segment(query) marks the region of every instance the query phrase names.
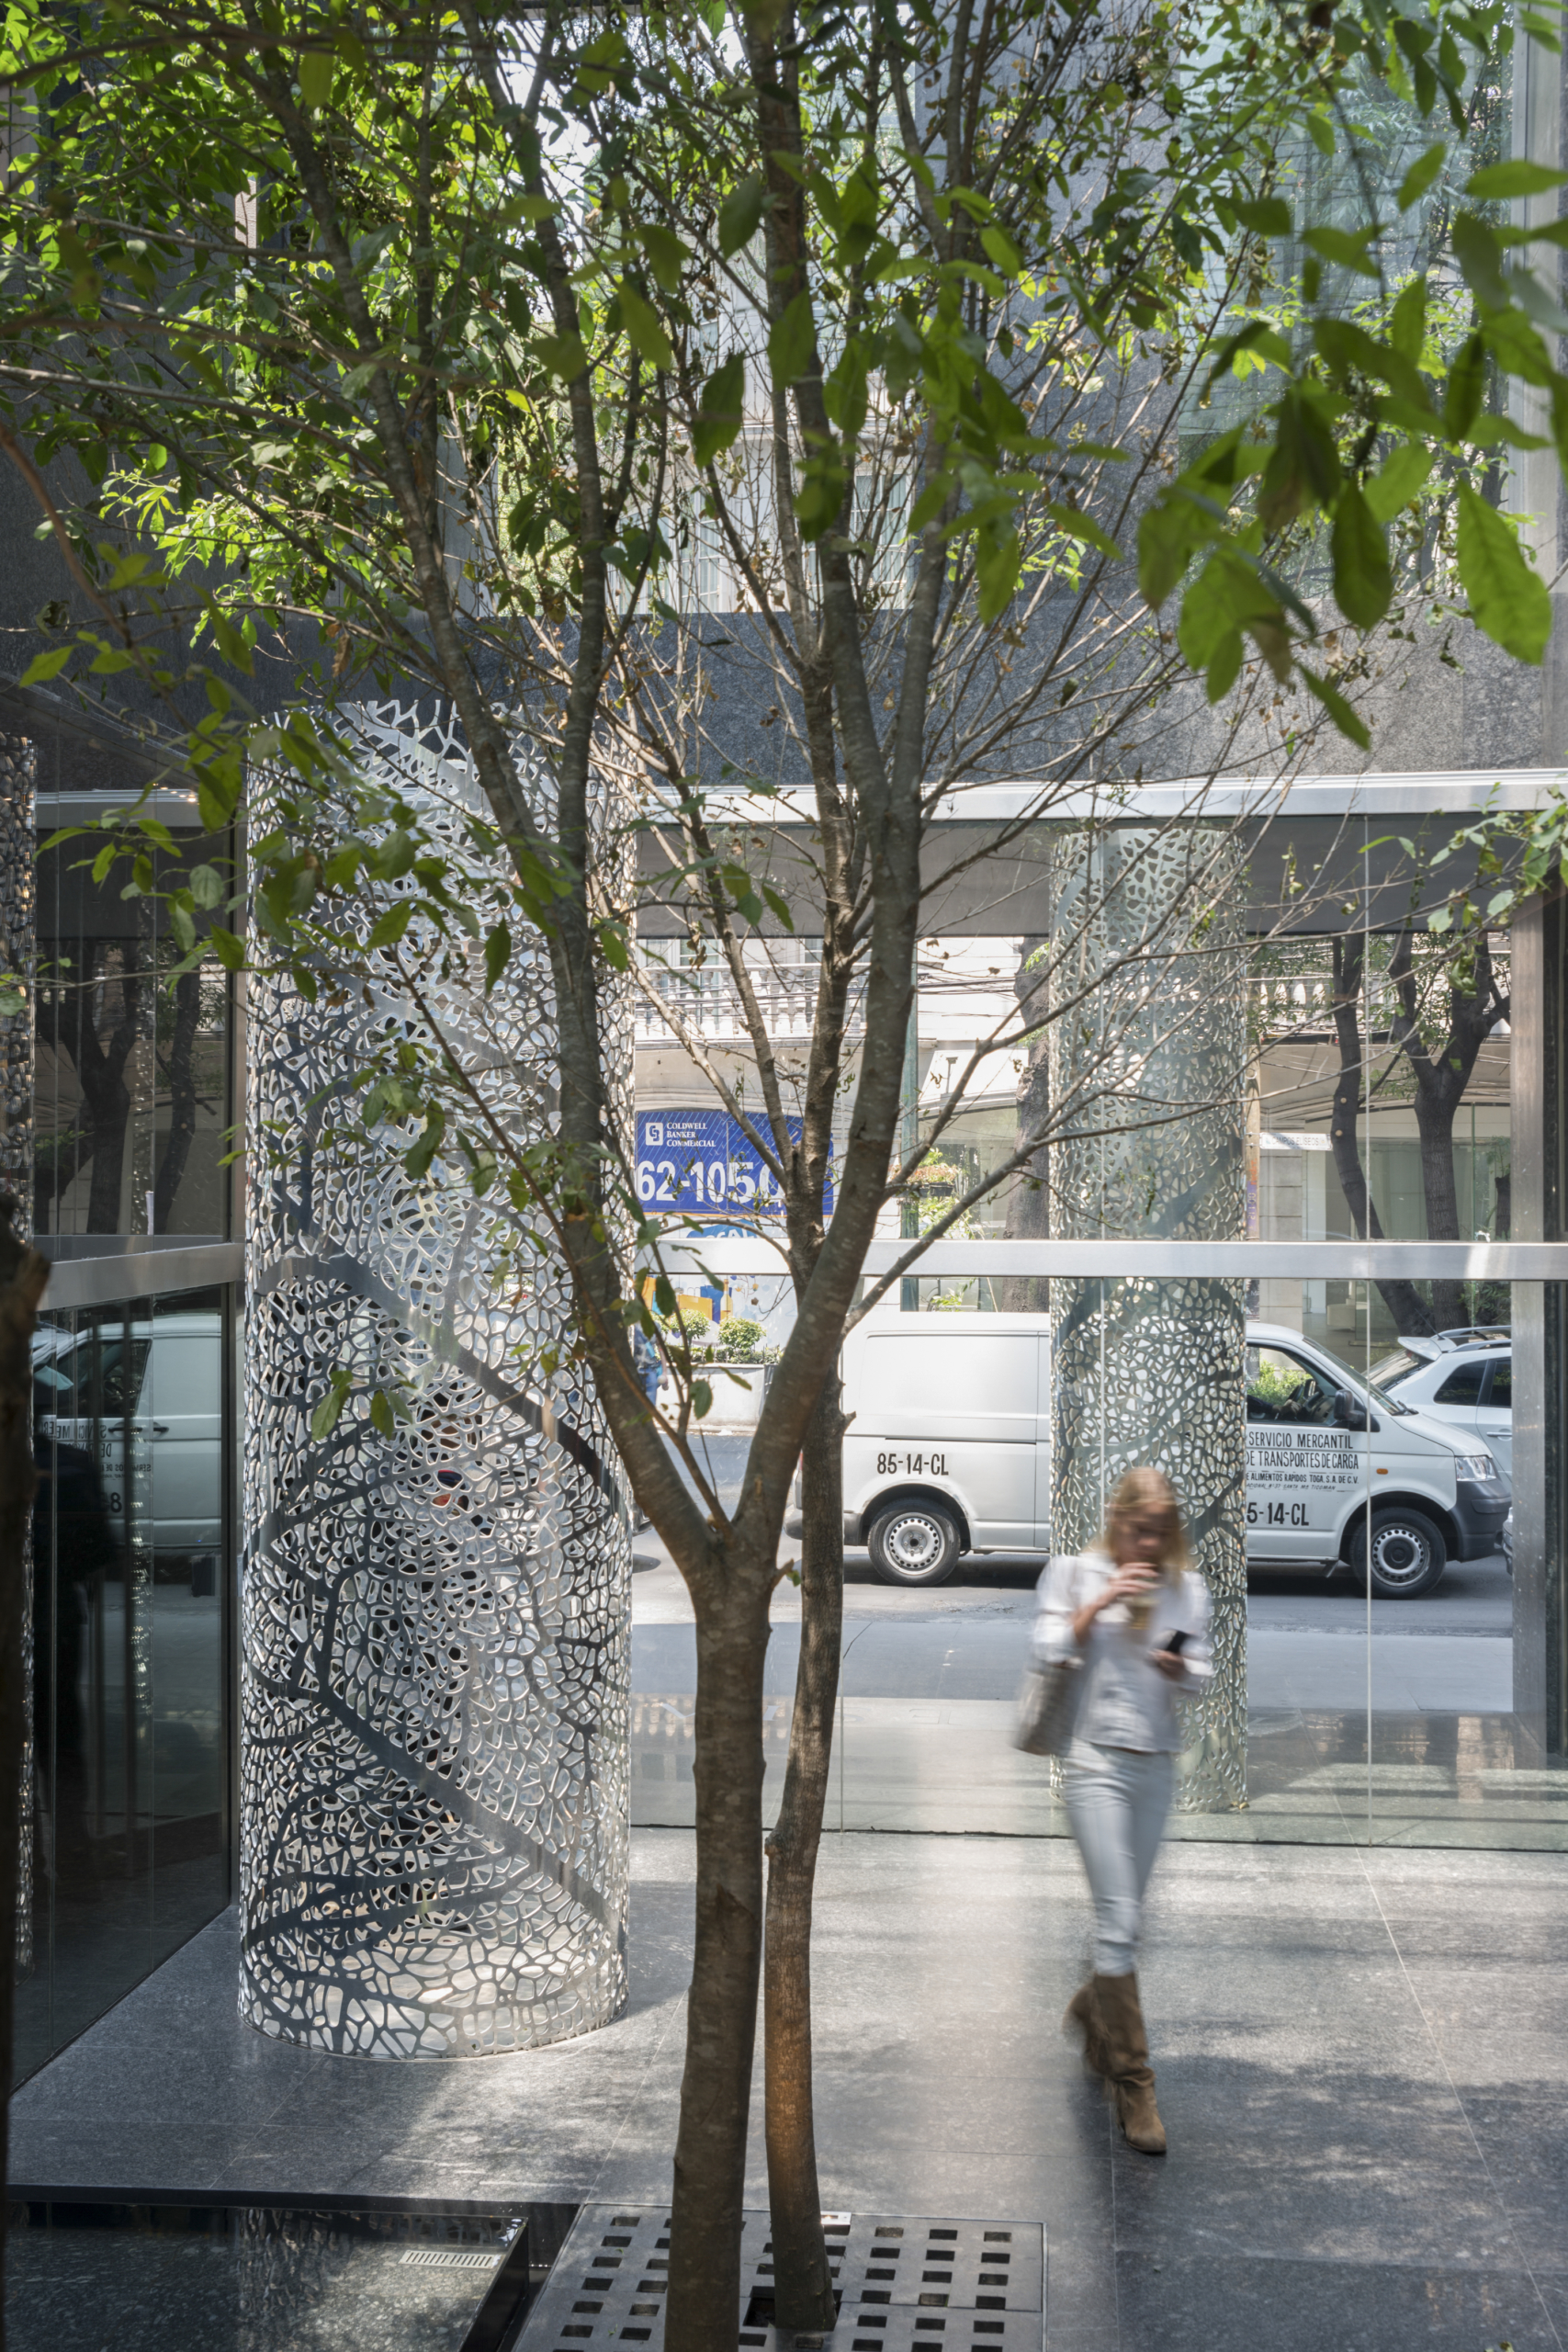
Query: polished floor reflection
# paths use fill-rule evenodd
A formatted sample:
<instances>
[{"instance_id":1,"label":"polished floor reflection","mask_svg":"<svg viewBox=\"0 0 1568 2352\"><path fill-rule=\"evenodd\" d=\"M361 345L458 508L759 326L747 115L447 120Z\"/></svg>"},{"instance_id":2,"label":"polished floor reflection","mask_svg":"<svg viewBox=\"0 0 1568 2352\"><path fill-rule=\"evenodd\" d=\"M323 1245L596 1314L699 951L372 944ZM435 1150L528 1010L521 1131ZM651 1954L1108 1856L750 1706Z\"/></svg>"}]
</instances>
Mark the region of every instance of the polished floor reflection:
<instances>
[{"instance_id":1,"label":"polished floor reflection","mask_svg":"<svg viewBox=\"0 0 1568 2352\"><path fill-rule=\"evenodd\" d=\"M1195 1841L1479 1845L1544 1850L1568 1849L1568 1770L1546 1765L1512 1713L1512 1588L1501 1557L1450 1566L1438 1589L1422 1600L1372 1602L1343 1579L1255 1574L1248 1601L1247 1807L1244 1812L1177 1815L1172 1834ZM828 1819L830 1829L1047 1836L1067 1833L1048 1766L1011 1747L1016 1690L1025 1657L1038 1561L965 1561L959 1580L931 1592L898 1591L878 1583L854 1555L847 1569L842 1685ZM694 1657L689 1605L676 1574L646 1534L633 1595L632 1820L641 1826L688 1826L693 1821L692 1723ZM775 1804L787 1743L799 1633L799 1598L786 1582L777 1591L767 1668L766 1785Z\"/></svg>"},{"instance_id":2,"label":"polished floor reflection","mask_svg":"<svg viewBox=\"0 0 1568 2352\"><path fill-rule=\"evenodd\" d=\"M7 2247L6 2327L15 2352L98 2352L111 2312L116 2352L494 2352L513 2330L528 2291L527 2216L517 2211L474 2214L366 2211L337 2202L332 2206L35 2200L15 2208Z\"/></svg>"}]
</instances>

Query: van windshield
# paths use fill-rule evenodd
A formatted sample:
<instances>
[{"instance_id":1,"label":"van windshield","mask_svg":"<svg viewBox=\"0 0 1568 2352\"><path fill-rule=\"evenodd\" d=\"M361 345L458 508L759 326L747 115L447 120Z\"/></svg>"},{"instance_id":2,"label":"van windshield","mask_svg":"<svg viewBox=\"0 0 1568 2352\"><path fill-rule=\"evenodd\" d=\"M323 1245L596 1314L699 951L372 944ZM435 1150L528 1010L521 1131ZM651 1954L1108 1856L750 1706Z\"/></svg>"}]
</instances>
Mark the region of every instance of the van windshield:
<instances>
[{"instance_id":1,"label":"van windshield","mask_svg":"<svg viewBox=\"0 0 1568 2352\"><path fill-rule=\"evenodd\" d=\"M1382 1387L1349 1367L1328 1348L1314 1340L1315 1351L1329 1364L1339 1377L1342 1385L1355 1396L1364 1400L1370 1398L1374 1406L1397 1417L1411 1415L1416 1408L1396 1399ZM1378 1371L1386 1375L1386 1363L1379 1363Z\"/></svg>"}]
</instances>

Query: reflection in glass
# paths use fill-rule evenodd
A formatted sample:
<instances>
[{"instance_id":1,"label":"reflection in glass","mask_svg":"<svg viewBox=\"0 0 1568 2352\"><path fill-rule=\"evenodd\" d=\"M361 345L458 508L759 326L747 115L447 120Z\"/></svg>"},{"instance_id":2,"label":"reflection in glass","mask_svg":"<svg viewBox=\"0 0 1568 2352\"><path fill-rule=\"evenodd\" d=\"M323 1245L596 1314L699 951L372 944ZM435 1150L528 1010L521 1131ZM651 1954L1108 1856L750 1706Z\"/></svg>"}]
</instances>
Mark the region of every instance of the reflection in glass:
<instances>
[{"instance_id":1,"label":"reflection in glass","mask_svg":"<svg viewBox=\"0 0 1568 2352\"><path fill-rule=\"evenodd\" d=\"M26 2073L107 2007L226 1901L222 1304L220 1292L207 1291L43 1317L34 1341L35 1521L35 1966L17 1996L18 2072Z\"/></svg>"},{"instance_id":2,"label":"reflection in glass","mask_svg":"<svg viewBox=\"0 0 1568 2352\"><path fill-rule=\"evenodd\" d=\"M35 1228L40 1236L183 1234L220 1237L228 1231L226 1133L230 1119L232 1012L226 975L211 957L174 978L181 956L152 899L122 899L118 874L93 885L78 843L67 842L39 859ZM219 846L187 834L187 863L222 855Z\"/></svg>"}]
</instances>

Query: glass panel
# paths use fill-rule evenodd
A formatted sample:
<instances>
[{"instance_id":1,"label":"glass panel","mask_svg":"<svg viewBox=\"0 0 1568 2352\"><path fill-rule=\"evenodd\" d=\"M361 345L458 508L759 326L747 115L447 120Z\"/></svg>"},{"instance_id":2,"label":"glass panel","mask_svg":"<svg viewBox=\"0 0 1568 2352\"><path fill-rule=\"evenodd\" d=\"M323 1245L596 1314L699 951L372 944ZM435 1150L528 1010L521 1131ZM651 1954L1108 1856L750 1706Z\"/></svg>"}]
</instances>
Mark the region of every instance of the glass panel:
<instances>
[{"instance_id":1,"label":"glass panel","mask_svg":"<svg viewBox=\"0 0 1568 2352\"><path fill-rule=\"evenodd\" d=\"M39 1236L154 1235L221 1238L229 1231L228 1170L232 1016L229 981L214 958L171 980L180 956L153 899L123 899L118 868L100 886L92 882L83 842L75 839L39 856L37 899L38 944L35 1227ZM225 862L226 843L189 831L175 834L186 865ZM53 800L45 789L38 806L41 839L54 829ZM151 851L164 876L173 862L165 850ZM75 795L69 812L79 820L81 795Z\"/></svg>"},{"instance_id":2,"label":"glass panel","mask_svg":"<svg viewBox=\"0 0 1568 2352\"><path fill-rule=\"evenodd\" d=\"M226 1789L228 1720L224 1635L226 1563L222 1462L229 1433L221 1372L222 1295L210 1290L42 1317L34 1342L35 1453L40 1480L34 1513L35 1773L33 1954L17 1993L18 2075L24 2075L91 2022L227 1900Z\"/></svg>"},{"instance_id":3,"label":"glass panel","mask_svg":"<svg viewBox=\"0 0 1568 2352\"><path fill-rule=\"evenodd\" d=\"M222 1321L220 1295L213 1290L160 1301L152 1317L149 1367L142 1389L142 1417L148 1438L149 1545L152 1560L149 1622L152 1804L154 1866L153 1937L160 1958L220 1908L226 1897L222 1640Z\"/></svg>"}]
</instances>

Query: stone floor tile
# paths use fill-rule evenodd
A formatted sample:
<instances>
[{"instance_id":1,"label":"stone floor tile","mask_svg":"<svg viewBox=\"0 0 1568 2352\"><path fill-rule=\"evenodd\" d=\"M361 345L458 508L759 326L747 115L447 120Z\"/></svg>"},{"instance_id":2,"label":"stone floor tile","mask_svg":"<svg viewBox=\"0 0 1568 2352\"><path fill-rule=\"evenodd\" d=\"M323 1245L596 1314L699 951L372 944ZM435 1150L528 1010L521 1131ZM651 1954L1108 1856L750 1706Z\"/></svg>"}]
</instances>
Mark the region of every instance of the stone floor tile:
<instances>
[{"instance_id":1,"label":"stone floor tile","mask_svg":"<svg viewBox=\"0 0 1568 2352\"><path fill-rule=\"evenodd\" d=\"M1528 2273L1521 2269L1459 2270L1446 2266L1279 2261L1172 2252L1160 2256L1120 2254L1117 2266L1119 2352L1479 2352L1506 2336L1517 2352L1562 2352L1553 2327Z\"/></svg>"}]
</instances>

